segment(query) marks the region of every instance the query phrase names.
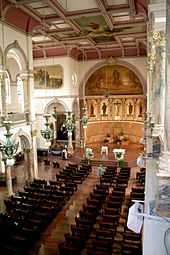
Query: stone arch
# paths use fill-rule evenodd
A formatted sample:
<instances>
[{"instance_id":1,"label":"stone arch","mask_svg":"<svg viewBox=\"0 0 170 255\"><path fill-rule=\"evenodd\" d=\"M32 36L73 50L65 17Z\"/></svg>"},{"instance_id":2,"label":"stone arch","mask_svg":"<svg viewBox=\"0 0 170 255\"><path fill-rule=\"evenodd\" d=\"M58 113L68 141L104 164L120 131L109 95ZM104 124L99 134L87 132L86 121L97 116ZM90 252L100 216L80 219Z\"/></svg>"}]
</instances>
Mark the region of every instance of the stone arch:
<instances>
[{"instance_id":1,"label":"stone arch","mask_svg":"<svg viewBox=\"0 0 170 255\"><path fill-rule=\"evenodd\" d=\"M19 129L19 131L12 137L15 141L15 139L19 139L20 143L21 149L26 150L28 149L29 151L32 147L31 138L28 133L27 133L21 129Z\"/></svg>"},{"instance_id":2,"label":"stone arch","mask_svg":"<svg viewBox=\"0 0 170 255\"><path fill-rule=\"evenodd\" d=\"M5 59L5 65L6 67L7 60L7 56L10 50L14 49L15 53L19 58L21 62L20 61L21 69L21 73L27 70L28 62L25 54L23 50L20 46L17 40L15 40L15 41L7 46L4 53ZM15 58L16 62L18 61Z\"/></svg>"},{"instance_id":3,"label":"stone arch","mask_svg":"<svg viewBox=\"0 0 170 255\"><path fill-rule=\"evenodd\" d=\"M79 93L80 97L84 97L85 95L85 87L87 82L89 78L94 72L103 67L109 65L108 61L105 60L98 63L92 67L90 67L86 74L83 77L79 85ZM140 72L134 65L123 60L116 60L115 64L114 62L113 64L122 66L127 68L133 72L139 79L140 82L142 86L144 95L146 95L147 88L147 84L146 80L145 80Z\"/></svg>"},{"instance_id":4,"label":"stone arch","mask_svg":"<svg viewBox=\"0 0 170 255\"><path fill-rule=\"evenodd\" d=\"M54 99L50 101L49 101L46 105L44 109L44 115L46 112L47 114L50 107L51 106L57 104L61 105L63 107L64 111L64 112L68 112L69 110L67 106L64 101L58 99Z\"/></svg>"}]
</instances>

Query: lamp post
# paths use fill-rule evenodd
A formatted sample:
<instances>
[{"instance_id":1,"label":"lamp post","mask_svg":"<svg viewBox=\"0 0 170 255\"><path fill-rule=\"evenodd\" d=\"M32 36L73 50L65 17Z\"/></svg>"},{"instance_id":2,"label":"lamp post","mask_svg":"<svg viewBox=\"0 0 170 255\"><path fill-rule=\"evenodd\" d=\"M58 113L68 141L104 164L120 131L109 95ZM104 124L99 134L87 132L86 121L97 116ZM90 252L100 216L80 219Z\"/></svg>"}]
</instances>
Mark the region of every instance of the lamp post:
<instances>
[{"instance_id":1,"label":"lamp post","mask_svg":"<svg viewBox=\"0 0 170 255\"><path fill-rule=\"evenodd\" d=\"M73 153L73 149L72 138L72 134L75 127L75 123L71 112L68 112L68 114L66 118L66 119L62 125L61 129L62 128L66 128L68 136L68 153L71 154Z\"/></svg>"},{"instance_id":2,"label":"lamp post","mask_svg":"<svg viewBox=\"0 0 170 255\"><path fill-rule=\"evenodd\" d=\"M83 141L83 150L85 155L86 138L86 133L88 121L88 118L86 108L84 107L83 109L82 107L83 115L81 119L81 123L83 128L84 133L83 136L84 134Z\"/></svg>"},{"instance_id":3,"label":"lamp post","mask_svg":"<svg viewBox=\"0 0 170 255\"><path fill-rule=\"evenodd\" d=\"M55 140L57 140L57 119L58 115L57 112L56 107L54 107L54 111L52 115L54 117L55 121Z\"/></svg>"},{"instance_id":4,"label":"lamp post","mask_svg":"<svg viewBox=\"0 0 170 255\"><path fill-rule=\"evenodd\" d=\"M44 114L45 122L45 129L41 130L41 134L42 136L46 141L46 145L48 148L48 157L49 155L49 151L51 143L52 138L53 140L54 135L53 130L50 130L52 129L48 126L50 125L49 122L49 118L52 116L49 114Z\"/></svg>"},{"instance_id":5,"label":"lamp post","mask_svg":"<svg viewBox=\"0 0 170 255\"><path fill-rule=\"evenodd\" d=\"M13 135L10 131L11 126L12 122L10 121L3 121L3 126L4 126L6 130L6 134L4 134L6 138L5 141L5 143L0 145L0 150L2 153L3 160L5 161L6 165L6 180L8 192L8 194L10 197L13 193L12 185L11 170L11 166L13 166L15 162L14 157L18 149L19 143L14 143L12 140L11 136Z\"/></svg>"},{"instance_id":6,"label":"lamp post","mask_svg":"<svg viewBox=\"0 0 170 255\"><path fill-rule=\"evenodd\" d=\"M45 122L45 129L41 130L41 134L42 136L46 141L48 146L49 144L49 146L51 145L51 141L53 138L53 132L51 128L49 127L50 123L49 125L49 118L52 116L49 114L44 114Z\"/></svg>"}]
</instances>

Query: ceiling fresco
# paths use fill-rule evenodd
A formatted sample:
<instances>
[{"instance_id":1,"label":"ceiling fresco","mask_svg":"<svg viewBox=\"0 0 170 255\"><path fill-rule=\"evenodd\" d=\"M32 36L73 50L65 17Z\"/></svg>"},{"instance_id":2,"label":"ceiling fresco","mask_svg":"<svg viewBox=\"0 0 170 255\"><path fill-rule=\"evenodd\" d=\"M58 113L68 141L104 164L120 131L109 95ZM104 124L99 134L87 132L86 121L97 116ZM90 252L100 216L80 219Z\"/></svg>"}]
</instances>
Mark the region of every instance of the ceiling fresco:
<instances>
[{"instance_id":1,"label":"ceiling fresco","mask_svg":"<svg viewBox=\"0 0 170 255\"><path fill-rule=\"evenodd\" d=\"M88 80L86 84L85 91L86 96L99 95L132 95L143 94L143 91L142 86L136 74L127 68L120 65L108 65L110 66L105 66L99 69L92 74Z\"/></svg>"},{"instance_id":2,"label":"ceiling fresco","mask_svg":"<svg viewBox=\"0 0 170 255\"><path fill-rule=\"evenodd\" d=\"M33 54L34 58L38 58L43 57L44 53L43 54L44 49L47 57L53 55L53 56L68 55L78 60L82 60L84 58L83 53L88 58L92 59L95 58L137 56L146 56L147 40L146 34L147 20L147 0L84 0L46 0L42 1L38 0L1 0L3 9L7 11L4 12L5 16L0 18L20 30L30 33L32 37L33 45ZM128 37L130 36L133 39L129 42Z\"/></svg>"}]
</instances>

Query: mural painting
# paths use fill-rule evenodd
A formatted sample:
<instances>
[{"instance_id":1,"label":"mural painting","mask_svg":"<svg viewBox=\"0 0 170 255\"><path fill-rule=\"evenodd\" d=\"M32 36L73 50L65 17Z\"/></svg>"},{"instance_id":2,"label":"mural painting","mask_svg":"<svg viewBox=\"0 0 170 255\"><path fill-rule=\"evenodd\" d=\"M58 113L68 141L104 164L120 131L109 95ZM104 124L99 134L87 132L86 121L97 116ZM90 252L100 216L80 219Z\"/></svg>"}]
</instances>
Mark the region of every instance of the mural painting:
<instances>
[{"instance_id":1,"label":"mural painting","mask_svg":"<svg viewBox=\"0 0 170 255\"><path fill-rule=\"evenodd\" d=\"M63 70L61 66L59 65L55 65L57 66L47 66L35 67L34 70L34 85L36 89L56 89L61 88L61 87L63 83Z\"/></svg>"},{"instance_id":2,"label":"mural painting","mask_svg":"<svg viewBox=\"0 0 170 255\"><path fill-rule=\"evenodd\" d=\"M130 70L125 67L118 65L108 65L110 66L105 66L99 69L92 74L88 80L86 85L85 92L86 96L93 95L104 95L107 93L110 95L138 95L143 94L143 89L141 84L137 76Z\"/></svg>"}]
</instances>

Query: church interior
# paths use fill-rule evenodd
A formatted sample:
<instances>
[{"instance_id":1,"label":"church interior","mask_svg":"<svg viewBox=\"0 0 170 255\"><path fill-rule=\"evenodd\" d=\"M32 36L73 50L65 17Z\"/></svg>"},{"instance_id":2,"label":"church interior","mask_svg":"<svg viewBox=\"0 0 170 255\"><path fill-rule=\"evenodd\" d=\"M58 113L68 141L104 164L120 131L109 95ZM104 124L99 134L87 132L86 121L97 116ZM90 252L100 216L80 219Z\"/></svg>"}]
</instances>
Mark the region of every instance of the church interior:
<instances>
[{"instance_id":1,"label":"church interior","mask_svg":"<svg viewBox=\"0 0 170 255\"><path fill-rule=\"evenodd\" d=\"M170 0L35 0L0 0L0 254L6 255L170 255L170 83L170 74L168 70L170 62Z\"/></svg>"}]
</instances>

